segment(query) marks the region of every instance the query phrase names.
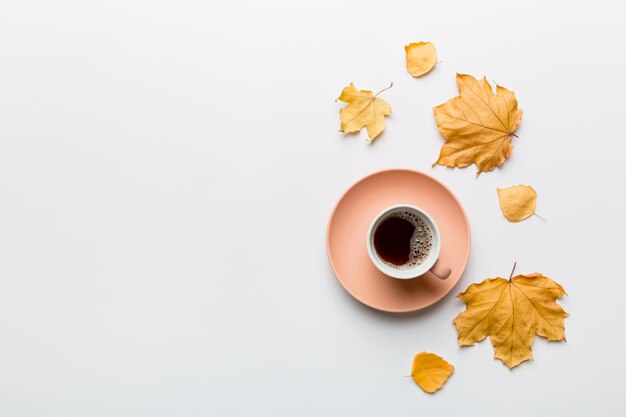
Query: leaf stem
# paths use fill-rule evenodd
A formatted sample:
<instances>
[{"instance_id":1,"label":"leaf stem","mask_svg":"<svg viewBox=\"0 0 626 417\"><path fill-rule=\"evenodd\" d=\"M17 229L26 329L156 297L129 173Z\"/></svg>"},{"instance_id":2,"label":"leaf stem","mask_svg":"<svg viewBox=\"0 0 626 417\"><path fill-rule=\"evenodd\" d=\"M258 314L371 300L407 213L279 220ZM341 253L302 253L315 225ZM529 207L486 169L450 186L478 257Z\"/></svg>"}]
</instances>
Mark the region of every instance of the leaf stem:
<instances>
[{"instance_id":1,"label":"leaf stem","mask_svg":"<svg viewBox=\"0 0 626 417\"><path fill-rule=\"evenodd\" d=\"M511 272L510 274L509 281L511 281L512 277L516 267L516 261L515 261Z\"/></svg>"},{"instance_id":2,"label":"leaf stem","mask_svg":"<svg viewBox=\"0 0 626 417\"><path fill-rule=\"evenodd\" d=\"M545 218L535 212L534 214L533 212L534 215L540 219L545 223L547 222Z\"/></svg>"},{"instance_id":3,"label":"leaf stem","mask_svg":"<svg viewBox=\"0 0 626 417\"><path fill-rule=\"evenodd\" d=\"M519 138L519 136L513 133L511 133L509 134L515 137L515 138Z\"/></svg>"},{"instance_id":4,"label":"leaf stem","mask_svg":"<svg viewBox=\"0 0 626 417\"><path fill-rule=\"evenodd\" d=\"M381 93L391 88L392 86L393 88L393 82L390 82L390 85L387 87L381 90L374 95L374 97L376 97Z\"/></svg>"}]
</instances>

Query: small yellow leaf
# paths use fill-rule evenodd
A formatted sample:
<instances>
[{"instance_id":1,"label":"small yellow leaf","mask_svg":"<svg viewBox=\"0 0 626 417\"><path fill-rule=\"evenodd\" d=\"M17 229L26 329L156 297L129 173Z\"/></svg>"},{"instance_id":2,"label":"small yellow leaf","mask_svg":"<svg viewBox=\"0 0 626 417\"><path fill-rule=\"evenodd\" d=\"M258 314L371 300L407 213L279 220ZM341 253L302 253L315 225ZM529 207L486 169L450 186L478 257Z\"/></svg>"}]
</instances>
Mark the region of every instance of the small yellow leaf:
<instances>
[{"instance_id":1,"label":"small yellow leaf","mask_svg":"<svg viewBox=\"0 0 626 417\"><path fill-rule=\"evenodd\" d=\"M414 357L411 375L414 381L425 391L429 393L433 393L440 389L446 382L454 370L454 367L438 355L426 352L421 352Z\"/></svg>"},{"instance_id":2,"label":"small yellow leaf","mask_svg":"<svg viewBox=\"0 0 626 417\"><path fill-rule=\"evenodd\" d=\"M434 108L434 113L438 128L445 140L438 159L433 165L439 164L444 166L461 168L475 163L478 169L477 176L483 172L490 171L502 165L512 152L511 138L521 122L522 112L517 106L517 102L514 93L505 88L497 85L495 95L491 86L485 78L478 80L470 75L458 74L456 78L459 95Z\"/></svg>"},{"instance_id":3,"label":"small yellow leaf","mask_svg":"<svg viewBox=\"0 0 626 417\"><path fill-rule=\"evenodd\" d=\"M453 320L458 332L458 342L460 346L471 346L489 336L495 353L495 358L500 359L507 367L512 368L524 361L532 359L532 345L536 335L544 337L551 341L565 341L564 320L568 315L556 301L566 294L561 285L540 274L536 273L528 275L518 275L508 280L500 277L487 279L479 284L471 284L466 291L456 296L467 305L466 309Z\"/></svg>"},{"instance_id":4,"label":"small yellow leaf","mask_svg":"<svg viewBox=\"0 0 626 417\"><path fill-rule=\"evenodd\" d=\"M518 185L507 188L497 190L501 208L504 215L510 222L519 222L535 214L537 194L535 190L531 186L525 185Z\"/></svg>"},{"instance_id":5,"label":"small yellow leaf","mask_svg":"<svg viewBox=\"0 0 626 417\"><path fill-rule=\"evenodd\" d=\"M369 138L368 142L372 141L382 132L385 127L385 116L391 115L392 110L390 105L382 99L376 96L381 93L374 95L370 90L359 90L351 83L349 87L345 87L338 99L349 104L340 110L341 128L342 132L358 132L365 126L368 132Z\"/></svg>"},{"instance_id":6,"label":"small yellow leaf","mask_svg":"<svg viewBox=\"0 0 626 417\"><path fill-rule=\"evenodd\" d=\"M430 42L419 42L417 43L412 43L405 46L406 58L406 64L408 72L414 77L419 77L431 71L437 62L437 58L435 46Z\"/></svg>"}]
</instances>

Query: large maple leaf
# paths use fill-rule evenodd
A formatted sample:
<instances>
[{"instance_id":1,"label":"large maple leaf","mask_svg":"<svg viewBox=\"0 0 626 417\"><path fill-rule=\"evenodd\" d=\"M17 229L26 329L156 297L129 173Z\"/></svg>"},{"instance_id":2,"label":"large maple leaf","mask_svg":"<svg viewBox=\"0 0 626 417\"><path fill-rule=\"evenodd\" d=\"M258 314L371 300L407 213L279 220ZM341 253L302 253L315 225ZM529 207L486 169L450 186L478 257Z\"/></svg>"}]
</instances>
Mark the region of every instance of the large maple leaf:
<instances>
[{"instance_id":1,"label":"large maple leaf","mask_svg":"<svg viewBox=\"0 0 626 417\"><path fill-rule=\"evenodd\" d=\"M477 176L482 172L490 171L497 167L501 166L510 155L512 150L511 140L522 118L522 110L518 109L514 93L503 87L497 85L495 95L491 86L485 78L478 80L470 75L458 74L456 78L459 95L434 108L434 113L438 128L445 140L438 159L433 165L437 164L452 167L465 167L475 163L478 169Z\"/></svg>"},{"instance_id":2,"label":"large maple leaf","mask_svg":"<svg viewBox=\"0 0 626 417\"><path fill-rule=\"evenodd\" d=\"M470 285L466 291L457 296L468 305L466 309L453 320L458 332L458 343L462 346L473 345L489 336L495 352L495 357L501 360L511 369L526 360L532 359L531 347L536 335L544 337L551 341L565 341L564 326L564 319L568 314L555 301L566 293L559 284L540 274L519 275L509 279L499 278L486 279L482 283Z\"/></svg>"}]
</instances>

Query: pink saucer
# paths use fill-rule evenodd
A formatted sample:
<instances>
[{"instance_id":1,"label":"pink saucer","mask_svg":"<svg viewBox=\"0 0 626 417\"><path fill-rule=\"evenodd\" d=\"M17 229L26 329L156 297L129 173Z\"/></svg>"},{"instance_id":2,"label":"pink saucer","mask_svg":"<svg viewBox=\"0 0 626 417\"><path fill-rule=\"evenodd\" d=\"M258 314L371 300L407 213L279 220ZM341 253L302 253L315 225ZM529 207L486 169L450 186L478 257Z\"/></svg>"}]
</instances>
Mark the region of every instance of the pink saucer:
<instances>
[{"instance_id":1,"label":"pink saucer","mask_svg":"<svg viewBox=\"0 0 626 417\"><path fill-rule=\"evenodd\" d=\"M469 223L461 204L447 187L429 175L411 170L396 169L377 172L362 179L348 189L338 202L329 220L327 231L327 251L331 266L341 285L355 298L368 306L382 311L400 313L416 311L434 304L451 291L462 275L468 261L470 250L470 232ZM380 211L389 206L404 203L412 204L423 209L432 216L440 231L442 242L440 257L453 271L447 280L441 280L429 273L411 280L399 280L386 276L375 267L368 255L366 247L366 234L371 221Z\"/></svg>"}]
</instances>

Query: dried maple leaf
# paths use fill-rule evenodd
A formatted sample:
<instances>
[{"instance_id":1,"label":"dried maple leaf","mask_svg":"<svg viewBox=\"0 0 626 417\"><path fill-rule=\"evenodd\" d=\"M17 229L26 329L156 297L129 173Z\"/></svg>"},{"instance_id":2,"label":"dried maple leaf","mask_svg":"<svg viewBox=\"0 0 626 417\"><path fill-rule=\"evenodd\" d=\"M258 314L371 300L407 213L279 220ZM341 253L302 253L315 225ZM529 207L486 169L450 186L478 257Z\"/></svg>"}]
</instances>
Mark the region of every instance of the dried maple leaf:
<instances>
[{"instance_id":1,"label":"dried maple leaf","mask_svg":"<svg viewBox=\"0 0 626 417\"><path fill-rule=\"evenodd\" d=\"M504 215L510 222L519 222L535 214L537 194L535 190L531 186L525 185L518 185L507 188L497 190L501 208Z\"/></svg>"},{"instance_id":2,"label":"dried maple leaf","mask_svg":"<svg viewBox=\"0 0 626 417\"><path fill-rule=\"evenodd\" d=\"M349 87L345 87L338 99L349 104L340 110L341 128L342 132L356 132L361 130L364 125L367 129L369 137L368 142L372 142L383 130L385 126L385 117L391 114L392 110L390 105L385 101L377 96L383 91L391 87L393 84L386 88L380 91L375 95L370 90L359 90L351 83Z\"/></svg>"},{"instance_id":3,"label":"dried maple leaf","mask_svg":"<svg viewBox=\"0 0 626 417\"><path fill-rule=\"evenodd\" d=\"M532 359L531 347L536 334L552 341L565 341L564 328L564 318L569 316L556 301L566 294L562 286L542 275L537 273L528 275L519 275L507 280L499 277L487 279L479 284L473 284L457 297L467 304L467 309L453 320L458 332L458 342L461 347L473 345L489 336L495 352L495 358L502 360L507 367L512 368L526 360Z\"/></svg>"},{"instance_id":4,"label":"dried maple leaf","mask_svg":"<svg viewBox=\"0 0 626 417\"><path fill-rule=\"evenodd\" d=\"M494 94L491 86L485 78L478 80L470 75L458 74L456 78L459 95L434 108L434 113L438 128L445 140L438 159L433 165L437 164L450 167L465 167L475 163L478 169L477 176L483 172L490 171L497 167L501 166L510 155L512 150L511 139L522 118L522 110L517 108L517 102L514 93L503 87L496 85L496 94Z\"/></svg>"},{"instance_id":5,"label":"dried maple leaf","mask_svg":"<svg viewBox=\"0 0 626 417\"><path fill-rule=\"evenodd\" d=\"M425 391L429 393L433 393L440 389L446 382L454 370L454 367L438 355L426 352L421 352L414 357L411 375L414 381Z\"/></svg>"},{"instance_id":6,"label":"dried maple leaf","mask_svg":"<svg viewBox=\"0 0 626 417\"><path fill-rule=\"evenodd\" d=\"M406 64L408 72L414 77L419 77L431 71L437 62L437 56L435 46L430 42L420 42L418 43L412 43L405 46L406 58Z\"/></svg>"}]
</instances>

